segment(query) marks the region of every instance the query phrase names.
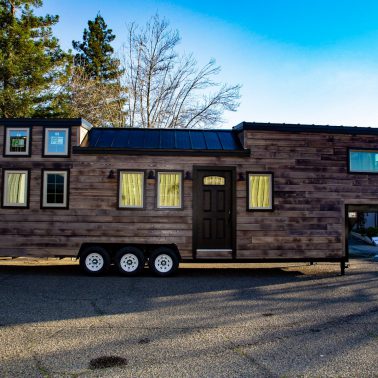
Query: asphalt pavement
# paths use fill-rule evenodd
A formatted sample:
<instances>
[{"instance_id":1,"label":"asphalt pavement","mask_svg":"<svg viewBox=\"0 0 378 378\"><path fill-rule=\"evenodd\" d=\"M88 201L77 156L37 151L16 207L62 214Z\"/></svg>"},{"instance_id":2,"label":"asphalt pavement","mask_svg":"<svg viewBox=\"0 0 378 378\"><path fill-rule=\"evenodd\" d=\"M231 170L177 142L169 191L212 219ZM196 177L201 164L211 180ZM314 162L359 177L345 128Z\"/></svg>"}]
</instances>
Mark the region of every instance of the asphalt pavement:
<instances>
[{"instance_id":1,"label":"asphalt pavement","mask_svg":"<svg viewBox=\"0 0 378 378\"><path fill-rule=\"evenodd\" d=\"M128 278L118 276L115 272L103 277L89 277L82 275L77 263L69 261L0 261L0 377L351 377L378 377L378 264L368 259L351 260L345 276L339 276L339 264L331 264L243 265L184 265L174 278L157 278L147 271L138 277Z\"/></svg>"}]
</instances>

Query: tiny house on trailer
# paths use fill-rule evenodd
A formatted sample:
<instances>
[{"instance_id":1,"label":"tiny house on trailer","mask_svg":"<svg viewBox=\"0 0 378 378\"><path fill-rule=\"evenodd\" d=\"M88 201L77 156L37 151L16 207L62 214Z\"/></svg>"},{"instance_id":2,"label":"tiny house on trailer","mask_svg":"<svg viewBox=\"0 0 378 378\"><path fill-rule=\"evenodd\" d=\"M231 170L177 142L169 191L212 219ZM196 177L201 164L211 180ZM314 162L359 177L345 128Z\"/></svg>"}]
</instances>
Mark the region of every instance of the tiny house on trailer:
<instances>
[{"instance_id":1,"label":"tiny house on trailer","mask_svg":"<svg viewBox=\"0 0 378 378\"><path fill-rule=\"evenodd\" d=\"M136 275L147 264L157 275L166 276L176 271L180 262L260 262L327 261L340 263L342 275L348 260L348 232L351 222L347 215L362 209L374 211L378 208L378 129L352 127L254 123L244 122L229 130L104 129L94 128L83 119L0 119L1 208L0 213L0 256L79 257L82 268L89 274L102 274L114 263L124 275Z\"/></svg>"}]
</instances>

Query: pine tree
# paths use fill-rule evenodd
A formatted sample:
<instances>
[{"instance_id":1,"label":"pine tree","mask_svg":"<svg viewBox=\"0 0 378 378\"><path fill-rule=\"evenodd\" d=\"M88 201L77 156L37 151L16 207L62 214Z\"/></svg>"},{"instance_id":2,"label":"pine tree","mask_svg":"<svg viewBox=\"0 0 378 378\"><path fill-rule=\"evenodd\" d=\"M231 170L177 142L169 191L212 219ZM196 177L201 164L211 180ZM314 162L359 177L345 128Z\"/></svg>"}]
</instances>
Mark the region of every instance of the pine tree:
<instances>
[{"instance_id":1,"label":"pine tree","mask_svg":"<svg viewBox=\"0 0 378 378\"><path fill-rule=\"evenodd\" d=\"M58 88L61 83L67 56L59 47L59 41L52 35L52 28L59 20L58 16L47 15L43 17L37 16L33 13L33 8L42 7L42 0L0 0L0 117L21 117L54 116L63 115L59 105L61 101L57 96Z\"/></svg>"},{"instance_id":2,"label":"pine tree","mask_svg":"<svg viewBox=\"0 0 378 378\"><path fill-rule=\"evenodd\" d=\"M110 43L114 41L115 36L105 22L102 16L98 14L94 21L88 21L88 29L84 29L83 38L83 42L75 41L72 42L75 50L79 52L74 56L74 65L71 70L71 75L68 90L71 100L71 116L76 116L85 110L85 117L93 124L97 126L102 126L125 127L126 119L127 114L124 109L126 101L126 89L122 84L122 76L124 71L121 67L119 59L115 57L113 48Z\"/></svg>"},{"instance_id":3,"label":"pine tree","mask_svg":"<svg viewBox=\"0 0 378 378\"><path fill-rule=\"evenodd\" d=\"M84 67L86 73L89 77L99 79L102 81L109 81L117 79L121 75L122 71L119 67L120 65L119 60L114 57L114 50L110 43L114 41L115 36L109 28L100 14L97 15L94 21L88 21L88 29L84 29L83 38L83 42L75 41L72 42L74 49L79 52L75 55L75 64Z\"/></svg>"}]
</instances>

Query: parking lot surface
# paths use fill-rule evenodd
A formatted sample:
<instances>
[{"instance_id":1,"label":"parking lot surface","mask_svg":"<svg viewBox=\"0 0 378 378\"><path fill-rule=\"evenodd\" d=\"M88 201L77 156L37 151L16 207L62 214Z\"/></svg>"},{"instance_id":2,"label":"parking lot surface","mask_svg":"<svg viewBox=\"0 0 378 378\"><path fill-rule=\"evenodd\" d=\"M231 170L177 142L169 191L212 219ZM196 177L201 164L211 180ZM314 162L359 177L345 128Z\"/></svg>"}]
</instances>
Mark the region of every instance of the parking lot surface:
<instances>
[{"instance_id":1,"label":"parking lot surface","mask_svg":"<svg viewBox=\"0 0 378 378\"><path fill-rule=\"evenodd\" d=\"M362 260L353 260L345 276L338 276L339 268L337 264L319 264L311 267L305 264L267 265L248 264L240 265L183 265L175 277L159 278L146 271L140 277L127 278L118 276L115 272L103 277L89 277L82 275L77 263L69 261L0 261L0 377L267 377L378 377L378 263Z\"/></svg>"}]
</instances>

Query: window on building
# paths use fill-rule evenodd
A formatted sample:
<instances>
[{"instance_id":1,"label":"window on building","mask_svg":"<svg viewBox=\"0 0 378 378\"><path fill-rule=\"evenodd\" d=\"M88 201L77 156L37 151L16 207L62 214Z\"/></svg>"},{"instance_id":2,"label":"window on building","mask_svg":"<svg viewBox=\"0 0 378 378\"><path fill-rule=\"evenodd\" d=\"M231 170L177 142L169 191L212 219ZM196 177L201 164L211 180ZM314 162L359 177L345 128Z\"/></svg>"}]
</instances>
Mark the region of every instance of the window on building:
<instances>
[{"instance_id":1,"label":"window on building","mask_svg":"<svg viewBox=\"0 0 378 378\"><path fill-rule=\"evenodd\" d=\"M378 173L378 151L370 150L352 150L352 148L349 152L349 166L350 172L374 173Z\"/></svg>"},{"instance_id":2,"label":"window on building","mask_svg":"<svg viewBox=\"0 0 378 378\"><path fill-rule=\"evenodd\" d=\"M57 128L45 128L44 141L44 156L68 156L69 152L69 129Z\"/></svg>"},{"instance_id":3,"label":"window on building","mask_svg":"<svg viewBox=\"0 0 378 378\"><path fill-rule=\"evenodd\" d=\"M119 208L144 208L144 172L130 171L119 171Z\"/></svg>"},{"instance_id":4,"label":"window on building","mask_svg":"<svg viewBox=\"0 0 378 378\"><path fill-rule=\"evenodd\" d=\"M29 172L26 170L4 170L3 179L3 207L28 207L28 182Z\"/></svg>"},{"instance_id":5,"label":"window on building","mask_svg":"<svg viewBox=\"0 0 378 378\"><path fill-rule=\"evenodd\" d=\"M273 173L248 173L248 210L273 210Z\"/></svg>"},{"instance_id":6,"label":"window on building","mask_svg":"<svg viewBox=\"0 0 378 378\"><path fill-rule=\"evenodd\" d=\"M182 209L182 172L157 172L157 184L158 182L157 191L157 208L171 208Z\"/></svg>"},{"instance_id":7,"label":"window on building","mask_svg":"<svg viewBox=\"0 0 378 378\"><path fill-rule=\"evenodd\" d=\"M68 171L43 171L43 186L42 203L42 207L51 208L68 208Z\"/></svg>"},{"instance_id":8,"label":"window on building","mask_svg":"<svg viewBox=\"0 0 378 378\"><path fill-rule=\"evenodd\" d=\"M15 128L7 127L5 130L6 139L5 146L5 151L4 155L19 156L30 156L30 128Z\"/></svg>"},{"instance_id":9,"label":"window on building","mask_svg":"<svg viewBox=\"0 0 378 378\"><path fill-rule=\"evenodd\" d=\"M216 176L207 176L203 178L203 184L207 186L210 185L222 186L225 185L225 179L224 177Z\"/></svg>"}]
</instances>

